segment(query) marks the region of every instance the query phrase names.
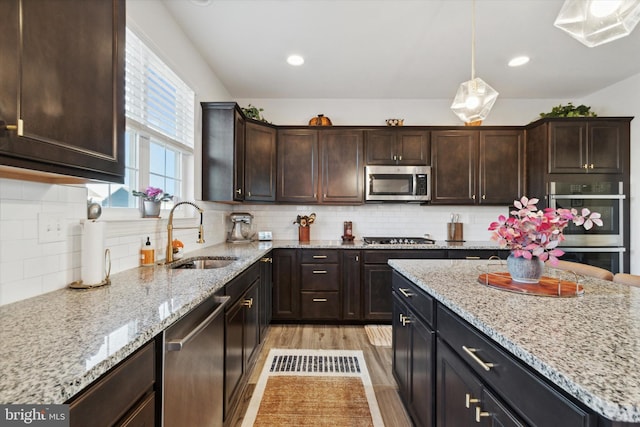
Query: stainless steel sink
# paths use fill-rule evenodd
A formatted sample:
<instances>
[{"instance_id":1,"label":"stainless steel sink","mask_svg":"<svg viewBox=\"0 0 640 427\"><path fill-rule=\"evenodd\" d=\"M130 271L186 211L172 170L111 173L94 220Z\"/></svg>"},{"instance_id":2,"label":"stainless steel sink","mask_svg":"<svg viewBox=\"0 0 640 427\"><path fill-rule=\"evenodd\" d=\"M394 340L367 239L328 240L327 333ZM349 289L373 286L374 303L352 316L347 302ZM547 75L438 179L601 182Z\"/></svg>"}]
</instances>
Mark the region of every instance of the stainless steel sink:
<instances>
[{"instance_id":1,"label":"stainless steel sink","mask_svg":"<svg viewBox=\"0 0 640 427\"><path fill-rule=\"evenodd\" d=\"M175 269L213 269L226 267L238 259L237 257L225 256L199 256L188 258L172 263L168 268Z\"/></svg>"}]
</instances>

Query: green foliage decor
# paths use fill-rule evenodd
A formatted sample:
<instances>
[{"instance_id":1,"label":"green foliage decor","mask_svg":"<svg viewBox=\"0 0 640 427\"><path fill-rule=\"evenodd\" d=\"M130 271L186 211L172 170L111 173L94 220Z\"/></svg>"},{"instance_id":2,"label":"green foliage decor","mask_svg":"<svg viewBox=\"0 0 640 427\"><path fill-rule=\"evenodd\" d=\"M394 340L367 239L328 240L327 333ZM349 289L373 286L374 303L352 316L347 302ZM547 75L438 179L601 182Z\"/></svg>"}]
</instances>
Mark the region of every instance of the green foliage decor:
<instances>
[{"instance_id":1,"label":"green foliage decor","mask_svg":"<svg viewBox=\"0 0 640 427\"><path fill-rule=\"evenodd\" d=\"M559 105L552 108L551 112L545 113L540 113L540 117L544 118L557 117L595 117L598 115L595 113L590 111L591 107L583 105L575 106L570 102L566 105Z\"/></svg>"},{"instance_id":2,"label":"green foliage decor","mask_svg":"<svg viewBox=\"0 0 640 427\"><path fill-rule=\"evenodd\" d=\"M265 110L264 109L253 106L249 103L248 107L241 107L241 109L245 116L248 118L260 121L267 123L270 123L263 117L261 113Z\"/></svg>"}]
</instances>

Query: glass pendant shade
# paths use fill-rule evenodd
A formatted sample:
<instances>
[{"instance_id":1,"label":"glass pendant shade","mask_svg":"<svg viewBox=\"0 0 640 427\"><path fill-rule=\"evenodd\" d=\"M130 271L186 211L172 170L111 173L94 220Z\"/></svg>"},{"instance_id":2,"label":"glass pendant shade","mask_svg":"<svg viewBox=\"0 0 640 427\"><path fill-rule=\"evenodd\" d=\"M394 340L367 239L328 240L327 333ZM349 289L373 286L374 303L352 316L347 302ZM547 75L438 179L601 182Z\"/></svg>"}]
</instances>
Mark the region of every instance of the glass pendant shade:
<instances>
[{"instance_id":1,"label":"glass pendant shade","mask_svg":"<svg viewBox=\"0 0 640 427\"><path fill-rule=\"evenodd\" d=\"M451 107L452 111L465 123L470 123L484 120L488 115L498 96L498 92L480 78L473 78L473 79L462 83L459 87Z\"/></svg>"},{"instance_id":2,"label":"glass pendant shade","mask_svg":"<svg viewBox=\"0 0 640 427\"><path fill-rule=\"evenodd\" d=\"M554 25L589 47L597 46L629 35L633 30L640 20L640 0L565 0L558 16L555 21Z\"/></svg>"}]
</instances>

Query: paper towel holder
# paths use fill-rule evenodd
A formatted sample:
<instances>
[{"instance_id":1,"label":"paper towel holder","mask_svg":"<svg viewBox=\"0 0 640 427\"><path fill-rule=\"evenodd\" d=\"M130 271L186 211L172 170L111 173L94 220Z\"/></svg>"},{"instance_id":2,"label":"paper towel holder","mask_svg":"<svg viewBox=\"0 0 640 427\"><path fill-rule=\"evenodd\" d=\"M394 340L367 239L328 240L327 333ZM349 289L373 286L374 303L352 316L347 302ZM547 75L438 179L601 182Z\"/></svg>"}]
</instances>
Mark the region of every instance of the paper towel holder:
<instances>
[{"instance_id":1,"label":"paper towel holder","mask_svg":"<svg viewBox=\"0 0 640 427\"><path fill-rule=\"evenodd\" d=\"M105 278L100 282L96 284L85 284L82 280L74 281L67 286L74 289L87 289L99 287L111 284L110 278L111 264L110 249L106 248L105 251Z\"/></svg>"}]
</instances>

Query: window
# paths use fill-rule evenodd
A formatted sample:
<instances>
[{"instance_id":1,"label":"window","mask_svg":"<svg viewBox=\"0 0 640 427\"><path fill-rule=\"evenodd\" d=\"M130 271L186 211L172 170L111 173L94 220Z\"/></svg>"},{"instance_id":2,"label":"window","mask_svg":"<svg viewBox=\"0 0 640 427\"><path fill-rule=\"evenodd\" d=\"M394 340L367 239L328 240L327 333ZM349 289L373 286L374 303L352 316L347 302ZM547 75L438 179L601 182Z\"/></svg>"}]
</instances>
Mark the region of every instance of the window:
<instances>
[{"instance_id":1,"label":"window","mask_svg":"<svg viewBox=\"0 0 640 427\"><path fill-rule=\"evenodd\" d=\"M99 202L104 208L117 207L134 208L138 207L140 199L132 195L133 190L143 190L149 186L158 187L180 199L193 193L193 188L186 188L190 180L185 180L183 176L184 171L192 170L193 158L195 116L194 111L195 93L131 31L127 28L126 41L125 97L126 130L125 135L125 184L88 184L89 199L93 202ZM170 208L173 202L165 202L163 208Z\"/></svg>"}]
</instances>

